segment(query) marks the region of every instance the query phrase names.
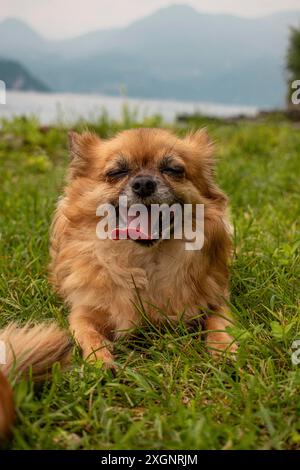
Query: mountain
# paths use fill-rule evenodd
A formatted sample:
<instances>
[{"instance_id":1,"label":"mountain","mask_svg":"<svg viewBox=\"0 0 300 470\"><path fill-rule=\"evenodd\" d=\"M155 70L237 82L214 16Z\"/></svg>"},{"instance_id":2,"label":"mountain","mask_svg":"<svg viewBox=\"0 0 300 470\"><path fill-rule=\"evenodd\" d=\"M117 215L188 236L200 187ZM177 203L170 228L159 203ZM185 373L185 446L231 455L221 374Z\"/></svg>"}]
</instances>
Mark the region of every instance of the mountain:
<instances>
[{"instance_id":1,"label":"mountain","mask_svg":"<svg viewBox=\"0 0 300 470\"><path fill-rule=\"evenodd\" d=\"M133 23L127 27L95 31L74 38L57 41L50 41L40 36L19 20L9 19L0 24L0 55L21 60L54 91L97 92L112 94L119 94L121 88L125 87L129 96L207 101L265 106L276 106L282 104L286 95L285 84L284 62L288 39L289 26L300 24L300 11L290 11L257 18L242 18L230 15L203 14L186 5L174 5L158 11Z\"/></svg>"},{"instance_id":2,"label":"mountain","mask_svg":"<svg viewBox=\"0 0 300 470\"><path fill-rule=\"evenodd\" d=\"M47 45L48 41L38 34L32 28L22 21L14 18L9 18L4 20L0 25L0 55L10 56L14 58L33 57L37 53L42 53Z\"/></svg>"},{"instance_id":3,"label":"mountain","mask_svg":"<svg viewBox=\"0 0 300 470\"><path fill-rule=\"evenodd\" d=\"M7 89L16 90L32 90L45 92L50 89L39 80L32 76L27 70L27 69L17 62L12 60L2 59L0 57L0 77L5 83Z\"/></svg>"}]
</instances>

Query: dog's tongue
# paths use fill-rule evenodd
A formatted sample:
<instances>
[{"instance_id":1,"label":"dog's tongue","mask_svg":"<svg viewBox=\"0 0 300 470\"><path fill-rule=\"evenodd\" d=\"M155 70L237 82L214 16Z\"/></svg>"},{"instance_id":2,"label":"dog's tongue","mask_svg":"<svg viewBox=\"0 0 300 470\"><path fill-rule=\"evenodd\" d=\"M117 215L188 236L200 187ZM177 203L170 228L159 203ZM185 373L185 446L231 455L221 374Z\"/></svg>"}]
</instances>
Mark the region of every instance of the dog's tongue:
<instances>
[{"instance_id":1,"label":"dog's tongue","mask_svg":"<svg viewBox=\"0 0 300 470\"><path fill-rule=\"evenodd\" d=\"M139 239L144 240L152 240L151 227L151 215L152 214L148 213L148 220L141 220L141 224L137 224L136 220L136 216L132 216L128 215L127 218L127 227L118 227L112 230L110 239L114 240L127 239L131 239L135 240Z\"/></svg>"}]
</instances>

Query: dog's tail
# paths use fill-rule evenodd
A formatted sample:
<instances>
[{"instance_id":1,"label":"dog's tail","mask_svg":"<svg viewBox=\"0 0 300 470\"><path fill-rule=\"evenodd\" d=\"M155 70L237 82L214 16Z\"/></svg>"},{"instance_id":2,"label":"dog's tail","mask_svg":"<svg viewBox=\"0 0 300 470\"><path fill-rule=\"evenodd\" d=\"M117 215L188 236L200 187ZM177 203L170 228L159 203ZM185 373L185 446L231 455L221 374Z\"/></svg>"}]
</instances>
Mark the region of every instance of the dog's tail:
<instances>
[{"instance_id":1,"label":"dog's tail","mask_svg":"<svg viewBox=\"0 0 300 470\"><path fill-rule=\"evenodd\" d=\"M19 327L14 324L10 324L4 329L0 331L1 362L0 367L0 439L8 436L12 425L14 421L15 414L12 390L8 377L15 379L31 372L34 380L39 381L43 380L51 370L51 366L56 362L60 362L63 366L67 364L70 356L71 342L67 333L51 322L50 324L35 325L29 324Z\"/></svg>"}]
</instances>

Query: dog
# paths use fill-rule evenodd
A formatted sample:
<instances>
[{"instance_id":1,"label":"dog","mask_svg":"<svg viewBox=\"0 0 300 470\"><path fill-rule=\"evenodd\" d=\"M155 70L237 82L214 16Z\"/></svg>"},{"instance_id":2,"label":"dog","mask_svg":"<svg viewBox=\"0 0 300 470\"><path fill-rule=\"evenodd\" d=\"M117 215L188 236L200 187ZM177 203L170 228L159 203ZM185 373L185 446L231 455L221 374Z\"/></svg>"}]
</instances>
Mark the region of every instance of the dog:
<instances>
[{"instance_id":1,"label":"dog","mask_svg":"<svg viewBox=\"0 0 300 470\"><path fill-rule=\"evenodd\" d=\"M198 319L204 326L207 347L215 358L226 352L235 354L237 346L226 329L232 321L228 307L229 295L229 266L232 250L230 225L227 213L227 198L216 184L214 173L213 145L204 129L194 132L180 138L165 129L139 128L124 131L105 141L92 132L69 133L71 159L64 194L58 203L51 229L50 246L50 280L69 308L70 332L81 349L85 360L101 360L105 367L114 367L113 342L143 324L143 317L136 305L142 300L146 315L156 324L183 321L188 324ZM118 215L120 197L126 197L129 205L141 204L149 210L154 204L204 206L204 243L200 250L187 250L185 240L172 237L165 239L160 230L155 239L149 231L133 239L128 236L128 227L123 227L124 237L98 238L96 229L99 219L97 212L98 206L110 204ZM56 361L67 361L70 345L67 334L54 325L34 326L39 330L36 335L28 325L20 329L11 324L0 336L8 338L12 351L16 346L15 338L19 335L17 359L26 345L32 352L27 354L18 370L24 372L31 365L37 379ZM114 234L121 232L120 217L117 216ZM6 434L10 424L4 424L2 433ZM11 360L5 371L6 376L12 365ZM12 413L6 423L13 420Z\"/></svg>"}]
</instances>

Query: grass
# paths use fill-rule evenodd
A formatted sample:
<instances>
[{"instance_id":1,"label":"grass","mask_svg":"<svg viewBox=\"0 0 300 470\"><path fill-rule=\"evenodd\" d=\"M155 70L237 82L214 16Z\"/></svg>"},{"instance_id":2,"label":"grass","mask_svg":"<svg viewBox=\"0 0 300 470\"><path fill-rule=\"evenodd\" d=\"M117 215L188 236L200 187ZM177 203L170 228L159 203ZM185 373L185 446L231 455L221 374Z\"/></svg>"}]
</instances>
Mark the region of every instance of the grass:
<instances>
[{"instance_id":1,"label":"grass","mask_svg":"<svg viewBox=\"0 0 300 470\"><path fill-rule=\"evenodd\" d=\"M18 416L12 442L6 447L15 449L300 449L300 365L293 365L291 359L291 343L300 337L299 282L299 217L300 131L287 122L257 122L229 123L199 118L186 123L188 129L207 124L211 135L217 141L218 167L218 181L230 197L232 217L235 229L231 287L232 291L232 308L237 325L231 330L241 344L236 364L214 362L206 352L200 333L188 331L181 325L158 332L151 324L136 336L134 343L127 344L125 339L115 345L120 368L116 376L96 365L85 364L75 349L72 369L64 373L54 366L53 380L37 388L30 381L13 384ZM67 161L66 129L62 125L42 129L36 120L17 118L10 122L3 122L0 134L0 205L1 209L0 236L0 318L2 326L13 320L20 323L30 319L41 321L54 317L61 325L66 324L67 311L47 282L48 230L55 204L62 187ZM139 122L127 111L122 122L112 122L105 114L90 126L105 137L123 128L139 125L162 125L159 116ZM187 130L183 126L174 124L173 129L181 135ZM78 129L85 127L86 123L78 123Z\"/></svg>"}]
</instances>

